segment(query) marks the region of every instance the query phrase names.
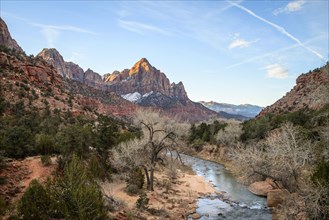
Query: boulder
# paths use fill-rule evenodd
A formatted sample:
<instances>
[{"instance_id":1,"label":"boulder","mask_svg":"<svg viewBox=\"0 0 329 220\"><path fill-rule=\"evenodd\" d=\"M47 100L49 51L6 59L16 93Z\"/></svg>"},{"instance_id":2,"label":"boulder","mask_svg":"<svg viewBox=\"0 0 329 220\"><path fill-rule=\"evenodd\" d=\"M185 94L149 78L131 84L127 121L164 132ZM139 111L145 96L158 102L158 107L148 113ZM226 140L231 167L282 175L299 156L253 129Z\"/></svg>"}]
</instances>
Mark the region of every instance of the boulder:
<instances>
[{"instance_id":1,"label":"boulder","mask_svg":"<svg viewBox=\"0 0 329 220\"><path fill-rule=\"evenodd\" d=\"M198 213L194 213L192 216L192 219L200 219L201 217Z\"/></svg>"},{"instance_id":2,"label":"boulder","mask_svg":"<svg viewBox=\"0 0 329 220\"><path fill-rule=\"evenodd\" d=\"M273 185L271 184L267 181L261 181L259 182L255 182L249 185L248 190L254 194L256 195L263 196L267 196L268 192L274 189Z\"/></svg>"},{"instance_id":3,"label":"boulder","mask_svg":"<svg viewBox=\"0 0 329 220\"><path fill-rule=\"evenodd\" d=\"M276 207L281 204L282 204L289 198L290 194L287 189L273 189L275 190L270 190L267 194L267 203L268 207Z\"/></svg>"}]
</instances>

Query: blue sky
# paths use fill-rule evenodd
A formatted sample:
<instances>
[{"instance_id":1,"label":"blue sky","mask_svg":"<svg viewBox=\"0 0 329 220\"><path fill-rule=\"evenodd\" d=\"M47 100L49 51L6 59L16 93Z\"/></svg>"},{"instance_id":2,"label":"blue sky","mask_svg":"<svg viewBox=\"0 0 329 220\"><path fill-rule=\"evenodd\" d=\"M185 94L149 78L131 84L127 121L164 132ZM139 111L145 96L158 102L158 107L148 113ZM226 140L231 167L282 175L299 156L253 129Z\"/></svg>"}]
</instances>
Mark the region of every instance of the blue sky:
<instances>
[{"instance_id":1,"label":"blue sky","mask_svg":"<svg viewBox=\"0 0 329 220\"><path fill-rule=\"evenodd\" d=\"M265 106L270 105L280 98L293 87L297 76L310 70L324 65L328 60L329 53L328 36L329 28L328 1L303 0L287 1L248 1L130 1L26 1L0 0L1 16L7 24L12 35L27 53L36 55L44 48L55 47L67 61L72 61L80 65L85 71L88 67L102 75L130 67L142 57L146 57L152 65L164 72L171 81L176 82L183 81L189 97L194 101L213 101L240 104L250 103Z\"/></svg>"}]
</instances>

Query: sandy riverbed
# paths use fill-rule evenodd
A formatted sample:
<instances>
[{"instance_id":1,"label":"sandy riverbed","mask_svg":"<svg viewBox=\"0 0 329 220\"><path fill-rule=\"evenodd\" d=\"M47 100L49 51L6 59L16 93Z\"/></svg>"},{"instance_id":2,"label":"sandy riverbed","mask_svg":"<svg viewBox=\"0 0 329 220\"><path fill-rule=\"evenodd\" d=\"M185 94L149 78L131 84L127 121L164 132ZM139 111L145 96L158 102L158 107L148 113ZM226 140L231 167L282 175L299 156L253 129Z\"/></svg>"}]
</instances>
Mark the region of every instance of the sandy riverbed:
<instances>
[{"instance_id":1,"label":"sandy riverbed","mask_svg":"<svg viewBox=\"0 0 329 220\"><path fill-rule=\"evenodd\" d=\"M215 190L209 182L206 182L204 178L196 175L178 170L175 179L170 179L164 171L156 173L155 177L155 186L153 192L147 192L147 196L149 199L149 208L158 214L151 213L148 211L141 211L136 209L135 206L138 196L129 196L124 191L126 184L124 181L117 180L111 183L106 183L102 185L105 193L116 200L124 202L124 209L116 213L117 218L121 215L123 220L125 216L132 215L147 219L184 219L189 215L195 213L197 206L197 198L215 193Z\"/></svg>"}]
</instances>

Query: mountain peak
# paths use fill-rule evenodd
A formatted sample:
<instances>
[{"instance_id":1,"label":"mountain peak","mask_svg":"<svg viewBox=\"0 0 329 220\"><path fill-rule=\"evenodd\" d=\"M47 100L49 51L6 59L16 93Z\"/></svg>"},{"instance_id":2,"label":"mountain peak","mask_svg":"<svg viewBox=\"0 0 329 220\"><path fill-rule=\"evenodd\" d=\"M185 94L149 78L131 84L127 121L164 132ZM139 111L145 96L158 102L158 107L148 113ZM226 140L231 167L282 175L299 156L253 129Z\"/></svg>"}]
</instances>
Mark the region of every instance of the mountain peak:
<instances>
[{"instance_id":1,"label":"mountain peak","mask_svg":"<svg viewBox=\"0 0 329 220\"><path fill-rule=\"evenodd\" d=\"M143 58L141 59L136 63L135 64L130 70L129 75L132 75L138 73L147 73L154 72L154 68L155 69L149 62L146 58Z\"/></svg>"},{"instance_id":2,"label":"mountain peak","mask_svg":"<svg viewBox=\"0 0 329 220\"><path fill-rule=\"evenodd\" d=\"M24 51L23 50L11 36L7 26L3 19L0 16L0 45L2 45L8 48L13 49L19 52L24 53Z\"/></svg>"},{"instance_id":3,"label":"mountain peak","mask_svg":"<svg viewBox=\"0 0 329 220\"><path fill-rule=\"evenodd\" d=\"M145 58L141 58L139 62L144 62L149 63L149 61Z\"/></svg>"},{"instance_id":4,"label":"mountain peak","mask_svg":"<svg viewBox=\"0 0 329 220\"><path fill-rule=\"evenodd\" d=\"M57 49L53 48L43 48L42 50L37 56L41 57L46 60L48 61L51 60L61 60L59 61L64 62L64 60L62 56Z\"/></svg>"}]
</instances>

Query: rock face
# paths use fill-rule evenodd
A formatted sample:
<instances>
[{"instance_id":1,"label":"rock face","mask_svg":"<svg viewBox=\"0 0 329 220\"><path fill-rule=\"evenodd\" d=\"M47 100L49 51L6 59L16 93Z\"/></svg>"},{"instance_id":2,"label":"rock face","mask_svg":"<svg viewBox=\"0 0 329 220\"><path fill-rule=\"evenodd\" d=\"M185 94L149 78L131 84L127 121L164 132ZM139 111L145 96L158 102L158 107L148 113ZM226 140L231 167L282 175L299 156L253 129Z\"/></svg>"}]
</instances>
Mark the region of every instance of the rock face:
<instances>
[{"instance_id":1,"label":"rock face","mask_svg":"<svg viewBox=\"0 0 329 220\"><path fill-rule=\"evenodd\" d=\"M121 72L115 71L109 75L105 78L105 82L109 85L110 90L115 92L121 95L125 95L131 93L137 92L142 95L152 92L158 92L169 97L175 97L184 100L188 99L183 83L181 81L177 84L171 83L164 73L152 66L146 58L143 58L135 64L131 69L126 69Z\"/></svg>"},{"instance_id":2,"label":"rock face","mask_svg":"<svg viewBox=\"0 0 329 220\"><path fill-rule=\"evenodd\" d=\"M274 114L278 114L283 113L288 111L293 112L303 109L307 108L312 109L318 109L322 107L329 102L329 62L324 67L316 69L305 74L300 75L296 80L296 84L291 91L272 105L265 108L261 112L258 116L260 117L269 113Z\"/></svg>"},{"instance_id":3,"label":"rock face","mask_svg":"<svg viewBox=\"0 0 329 220\"><path fill-rule=\"evenodd\" d=\"M57 70L57 72L60 76L64 77L71 78L71 75L69 74L63 58L58 51L54 48L47 49L45 48L36 56L39 57L40 57L47 61L50 65L54 66Z\"/></svg>"},{"instance_id":4,"label":"rock face","mask_svg":"<svg viewBox=\"0 0 329 220\"><path fill-rule=\"evenodd\" d=\"M99 89L103 89L104 87L102 76L95 72L90 69L84 72L84 70L78 65L72 62L66 62L58 51L54 48L49 48L51 49L44 48L37 56L42 58L48 62L49 64L53 65L55 69L56 69L58 74L64 78L75 80L84 83L88 85Z\"/></svg>"},{"instance_id":5,"label":"rock face","mask_svg":"<svg viewBox=\"0 0 329 220\"><path fill-rule=\"evenodd\" d=\"M10 49L13 49L19 52L24 53L23 49L19 46L15 40L11 37L10 33L6 24L2 19L0 16L0 45L3 45Z\"/></svg>"},{"instance_id":6,"label":"rock face","mask_svg":"<svg viewBox=\"0 0 329 220\"><path fill-rule=\"evenodd\" d=\"M65 62L65 68L67 72L67 76L66 77L80 82L84 82L85 73L84 72L82 68L78 65L72 62Z\"/></svg>"},{"instance_id":7,"label":"rock face","mask_svg":"<svg viewBox=\"0 0 329 220\"><path fill-rule=\"evenodd\" d=\"M129 69L125 69L121 72L115 71L111 74L107 74L102 78L101 76L90 69L84 72L78 65L71 62L65 62L63 58L56 49L45 49L37 56L43 58L50 64L54 66L58 73L60 75L64 78L75 80L99 90L115 93L130 101L145 107L150 107L162 110L164 114L184 120L195 121L208 119L211 117L217 117L216 113L206 108L199 104L192 102L188 97L182 82L177 84L171 83L165 74L151 65L146 58L143 58Z\"/></svg>"},{"instance_id":8,"label":"rock face","mask_svg":"<svg viewBox=\"0 0 329 220\"><path fill-rule=\"evenodd\" d=\"M99 89L103 89L104 85L102 78L99 74L88 68L86 72L85 70L83 82L88 85Z\"/></svg>"}]
</instances>

